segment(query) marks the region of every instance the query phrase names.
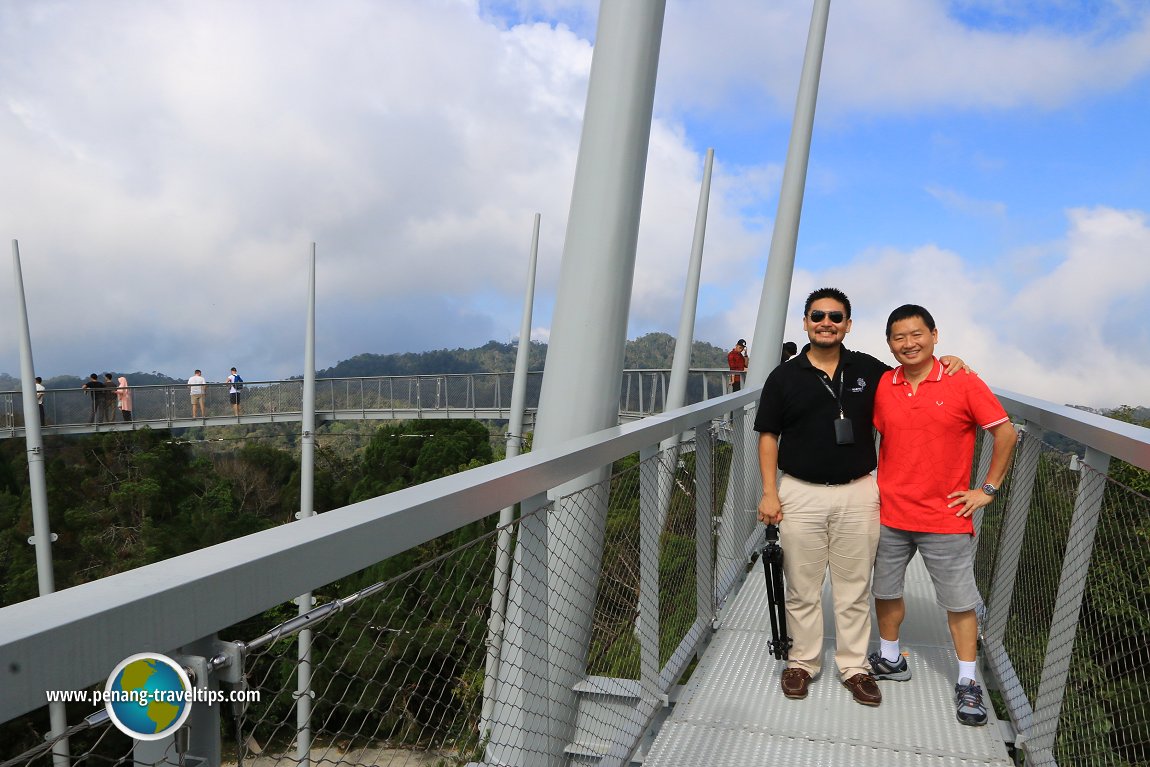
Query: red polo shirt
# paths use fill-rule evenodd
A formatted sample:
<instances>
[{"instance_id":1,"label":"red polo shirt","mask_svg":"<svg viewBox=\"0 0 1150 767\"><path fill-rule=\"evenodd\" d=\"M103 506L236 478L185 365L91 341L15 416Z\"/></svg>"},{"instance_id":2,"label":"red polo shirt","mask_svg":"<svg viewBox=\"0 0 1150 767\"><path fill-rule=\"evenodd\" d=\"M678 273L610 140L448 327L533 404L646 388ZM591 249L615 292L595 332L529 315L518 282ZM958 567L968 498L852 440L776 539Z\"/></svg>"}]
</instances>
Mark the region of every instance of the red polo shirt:
<instances>
[{"instance_id":1,"label":"red polo shirt","mask_svg":"<svg viewBox=\"0 0 1150 767\"><path fill-rule=\"evenodd\" d=\"M874 425L881 435L877 480L880 492L880 520L884 526L910 531L947 533L973 533L972 518L955 516L955 508L947 508L949 493L970 489L973 456L977 427L988 429L1009 420L1006 412L980 376L960 372L954 376L944 375L941 363L935 358L931 372L914 393L901 367L884 373L876 391Z\"/></svg>"}]
</instances>

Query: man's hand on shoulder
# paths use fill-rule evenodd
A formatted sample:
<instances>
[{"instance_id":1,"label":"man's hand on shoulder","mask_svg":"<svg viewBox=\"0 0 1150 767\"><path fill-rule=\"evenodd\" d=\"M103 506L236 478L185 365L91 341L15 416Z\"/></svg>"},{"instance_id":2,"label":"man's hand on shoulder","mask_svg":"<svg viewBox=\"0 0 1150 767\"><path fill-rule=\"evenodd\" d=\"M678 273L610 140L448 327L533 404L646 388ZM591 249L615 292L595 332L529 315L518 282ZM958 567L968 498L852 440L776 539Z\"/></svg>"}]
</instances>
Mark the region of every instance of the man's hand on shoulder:
<instances>
[{"instance_id":1,"label":"man's hand on shoulder","mask_svg":"<svg viewBox=\"0 0 1150 767\"><path fill-rule=\"evenodd\" d=\"M961 371L971 374L977 375L977 372L966 364L961 358L951 355L947 355L939 358L940 363L943 365L945 374L952 376Z\"/></svg>"}]
</instances>

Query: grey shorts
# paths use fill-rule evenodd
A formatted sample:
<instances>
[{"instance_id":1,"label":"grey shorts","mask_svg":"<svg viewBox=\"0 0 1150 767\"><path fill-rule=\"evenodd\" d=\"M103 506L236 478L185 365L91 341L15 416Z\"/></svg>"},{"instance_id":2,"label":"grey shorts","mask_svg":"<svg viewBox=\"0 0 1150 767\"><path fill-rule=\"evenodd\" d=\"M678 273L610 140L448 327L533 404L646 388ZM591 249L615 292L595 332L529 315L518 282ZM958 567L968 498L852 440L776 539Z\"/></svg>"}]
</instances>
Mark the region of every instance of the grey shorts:
<instances>
[{"instance_id":1,"label":"grey shorts","mask_svg":"<svg viewBox=\"0 0 1150 767\"><path fill-rule=\"evenodd\" d=\"M949 612L963 612L977 608L982 601L974 576L973 561L974 544L973 536L964 533L954 534L914 532L882 526L875 563L872 587L872 593L876 599L897 599L903 596L905 571L917 550L921 555L934 585L937 603Z\"/></svg>"}]
</instances>

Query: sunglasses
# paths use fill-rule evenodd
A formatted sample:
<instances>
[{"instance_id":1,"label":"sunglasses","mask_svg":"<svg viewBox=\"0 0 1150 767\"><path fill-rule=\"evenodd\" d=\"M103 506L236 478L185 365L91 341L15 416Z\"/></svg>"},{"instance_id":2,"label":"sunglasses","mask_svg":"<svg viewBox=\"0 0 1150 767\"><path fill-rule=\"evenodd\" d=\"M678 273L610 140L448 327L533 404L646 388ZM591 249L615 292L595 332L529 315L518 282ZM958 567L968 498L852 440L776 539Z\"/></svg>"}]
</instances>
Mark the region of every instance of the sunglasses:
<instances>
[{"instance_id":1,"label":"sunglasses","mask_svg":"<svg viewBox=\"0 0 1150 767\"><path fill-rule=\"evenodd\" d=\"M845 318L844 312L840 311L832 311L828 312L821 310L812 310L809 314L809 319L813 322L818 323L823 321L823 319L828 317L832 323L838 324L843 322Z\"/></svg>"}]
</instances>

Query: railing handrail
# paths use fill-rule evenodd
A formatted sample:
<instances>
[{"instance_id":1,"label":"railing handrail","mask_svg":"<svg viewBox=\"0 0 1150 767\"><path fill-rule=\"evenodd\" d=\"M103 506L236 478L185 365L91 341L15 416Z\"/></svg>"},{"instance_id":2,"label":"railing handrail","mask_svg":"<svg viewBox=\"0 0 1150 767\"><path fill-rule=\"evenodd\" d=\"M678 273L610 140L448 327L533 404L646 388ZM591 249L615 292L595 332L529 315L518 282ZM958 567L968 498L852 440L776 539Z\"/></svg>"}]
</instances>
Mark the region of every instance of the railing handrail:
<instances>
[{"instance_id":1,"label":"railing handrail","mask_svg":"<svg viewBox=\"0 0 1150 767\"><path fill-rule=\"evenodd\" d=\"M168 651L453 530L486 517L504 507L535 496L648 446L692 429L757 400L759 390L744 390L596 433L339 509L0 609L0 722L44 705L44 690L76 689L99 680L124 657L140 651ZM98 643L83 644L84 636L100 637ZM305 557L309 568L297 565Z\"/></svg>"},{"instance_id":2,"label":"railing handrail","mask_svg":"<svg viewBox=\"0 0 1150 767\"><path fill-rule=\"evenodd\" d=\"M1064 405L1059 405L1026 395L991 387L1003 406L1016 420L1021 419L1051 432L1057 433L1143 469L1150 470L1150 428L1140 426Z\"/></svg>"}]
</instances>

